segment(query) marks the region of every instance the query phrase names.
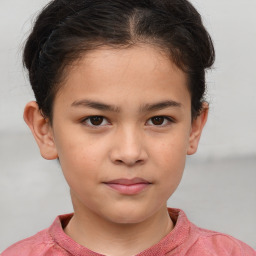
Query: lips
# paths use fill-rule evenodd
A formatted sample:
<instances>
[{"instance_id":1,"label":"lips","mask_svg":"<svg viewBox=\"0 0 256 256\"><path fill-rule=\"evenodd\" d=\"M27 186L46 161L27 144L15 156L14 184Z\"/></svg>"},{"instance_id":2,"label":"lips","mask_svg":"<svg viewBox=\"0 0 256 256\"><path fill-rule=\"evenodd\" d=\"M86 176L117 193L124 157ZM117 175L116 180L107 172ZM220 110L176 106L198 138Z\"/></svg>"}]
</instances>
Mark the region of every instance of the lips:
<instances>
[{"instance_id":1,"label":"lips","mask_svg":"<svg viewBox=\"0 0 256 256\"><path fill-rule=\"evenodd\" d=\"M133 195L138 194L148 188L152 183L146 180L141 178L137 178L129 179L122 178L120 179L113 180L103 183L105 184L110 188L122 194L129 195Z\"/></svg>"}]
</instances>

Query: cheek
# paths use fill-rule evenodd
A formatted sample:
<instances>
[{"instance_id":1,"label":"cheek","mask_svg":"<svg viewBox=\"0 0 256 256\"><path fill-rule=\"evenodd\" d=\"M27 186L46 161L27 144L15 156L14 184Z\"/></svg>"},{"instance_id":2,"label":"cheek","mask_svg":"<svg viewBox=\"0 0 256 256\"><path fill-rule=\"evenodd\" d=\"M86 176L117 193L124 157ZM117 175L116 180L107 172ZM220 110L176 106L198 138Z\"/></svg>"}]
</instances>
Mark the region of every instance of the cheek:
<instances>
[{"instance_id":1,"label":"cheek","mask_svg":"<svg viewBox=\"0 0 256 256\"><path fill-rule=\"evenodd\" d=\"M158 159L161 165L170 166L174 167L175 166L183 165L186 158L186 154L188 145L188 138L189 137L184 134L180 136L170 136L170 138L165 138L165 141L161 143L155 144L154 149L153 147L154 152L153 154L158 156Z\"/></svg>"},{"instance_id":2,"label":"cheek","mask_svg":"<svg viewBox=\"0 0 256 256\"><path fill-rule=\"evenodd\" d=\"M161 154L161 158L159 158L158 167L159 171L160 169L163 171L158 173L158 180L160 181L159 186L159 190L160 194L159 197L165 203L171 195L172 195L179 185L182 178L185 166L186 156L186 151L184 146L182 145L178 145L173 143L169 143L162 146L164 153Z\"/></svg>"},{"instance_id":3,"label":"cheek","mask_svg":"<svg viewBox=\"0 0 256 256\"><path fill-rule=\"evenodd\" d=\"M77 135L79 134L74 134L68 138L63 135L59 134L59 136L56 140L56 144L59 157L63 173L69 183L69 179L75 181L75 180L80 181L89 180L88 177L96 176L97 174L96 170L99 169L101 164L104 159L105 150L104 145L97 143L92 143L88 137L86 138L83 134Z\"/></svg>"},{"instance_id":4,"label":"cheek","mask_svg":"<svg viewBox=\"0 0 256 256\"><path fill-rule=\"evenodd\" d=\"M183 132L175 135L171 135L167 138L161 143L155 143L155 144L151 152L152 154L152 159L154 162L154 166L156 170L160 170L157 173L158 179L164 182L165 185L170 188L176 188L181 180L185 165L187 148L188 146L188 133Z\"/></svg>"},{"instance_id":5,"label":"cheek","mask_svg":"<svg viewBox=\"0 0 256 256\"><path fill-rule=\"evenodd\" d=\"M164 152L162 155L162 159L163 163L166 163L166 165L171 166L177 166L183 165L186 158L186 149L187 149L186 145L179 145L172 143L170 143L166 145Z\"/></svg>"}]
</instances>

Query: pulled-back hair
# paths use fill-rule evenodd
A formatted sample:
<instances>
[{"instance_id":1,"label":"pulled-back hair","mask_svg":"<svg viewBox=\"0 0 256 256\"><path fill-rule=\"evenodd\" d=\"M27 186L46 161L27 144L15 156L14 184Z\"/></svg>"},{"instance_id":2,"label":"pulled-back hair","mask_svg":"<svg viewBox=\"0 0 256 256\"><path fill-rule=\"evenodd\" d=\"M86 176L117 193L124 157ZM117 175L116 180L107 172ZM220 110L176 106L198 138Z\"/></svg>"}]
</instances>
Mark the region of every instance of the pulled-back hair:
<instances>
[{"instance_id":1,"label":"pulled-back hair","mask_svg":"<svg viewBox=\"0 0 256 256\"><path fill-rule=\"evenodd\" d=\"M200 15L192 5L186 0L69 0L53 0L45 7L39 15L24 48L23 62L29 72L30 82L40 109L44 116L52 120L52 110L55 96L60 87L60 83L65 77L65 68L88 51L93 50L105 45L115 48L122 47L131 47L138 43L151 44L163 50L177 66L187 74L188 86L192 101L192 117L194 118L200 113L205 90L205 70L211 67L215 57L213 45L210 37L202 23Z\"/></svg>"}]
</instances>

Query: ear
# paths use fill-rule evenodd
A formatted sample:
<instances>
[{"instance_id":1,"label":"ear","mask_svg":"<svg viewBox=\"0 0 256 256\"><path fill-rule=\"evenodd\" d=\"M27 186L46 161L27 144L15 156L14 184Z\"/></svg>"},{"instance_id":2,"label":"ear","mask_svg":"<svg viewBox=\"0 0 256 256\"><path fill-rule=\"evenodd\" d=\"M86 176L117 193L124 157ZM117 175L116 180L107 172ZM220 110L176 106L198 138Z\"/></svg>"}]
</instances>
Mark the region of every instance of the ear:
<instances>
[{"instance_id":1,"label":"ear","mask_svg":"<svg viewBox=\"0 0 256 256\"><path fill-rule=\"evenodd\" d=\"M192 125L189 140L189 144L187 152L188 155L190 155L194 154L197 150L202 131L207 120L208 114L209 106L207 102L204 102L200 114L192 121Z\"/></svg>"},{"instance_id":2,"label":"ear","mask_svg":"<svg viewBox=\"0 0 256 256\"><path fill-rule=\"evenodd\" d=\"M56 159L58 156L54 141L53 133L52 128L48 119L44 117L39 109L38 104L34 101L28 103L25 107L23 116L25 121L29 127L39 147L42 157L48 160Z\"/></svg>"}]
</instances>

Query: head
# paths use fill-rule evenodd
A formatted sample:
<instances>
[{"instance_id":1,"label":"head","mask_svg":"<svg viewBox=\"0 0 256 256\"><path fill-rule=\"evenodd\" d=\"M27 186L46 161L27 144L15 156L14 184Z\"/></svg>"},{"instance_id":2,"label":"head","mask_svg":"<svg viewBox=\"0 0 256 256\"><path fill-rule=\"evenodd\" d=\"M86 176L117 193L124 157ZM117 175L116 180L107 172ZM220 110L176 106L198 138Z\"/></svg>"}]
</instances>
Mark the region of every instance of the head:
<instances>
[{"instance_id":1,"label":"head","mask_svg":"<svg viewBox=\"0 0 256 256\"><path fill-rule=\"evenodd\" d=\"M24 63L29 72L30 81L36 97L36 102L29 103L25 109L24 116L38 143L43 157L47 159L59 158L63 172L70 186L75 210L97 212L97 216L103 216L121 223L139 222L151 216L166 204L167 199L174 191L178 185L184 169L186 154L193 154L196 150L201 133L207 117L207 105L204 101L205 85L205 70L212 65L214 58L214 51L211 40L203 25L199 14L187 0L123 0L76 0L72 1L56 0L49 3L39 15L32 32L27 41L24 51ZM133 188L122 185L123 180L135 183ZM109 203L102 206L102 199Z\"/></svg>"},{"instance_id":2,"label":"head","mask_svg":"<svg viewBox=\"0 0 256 256\"><path fill-rule=\"evenodd\" d=\"M51 2L43 10L37 19L34 28L27 41L24 51L24 64L28 70L30 80L38 105L45 117L52 121L53 113L53 107L55 96L60 88L61 81L65 79L66 69L76 60L87 53L103 46L108 46L116 49L133 47L137 44L145 44L154 46L164 52L187 76L187 84L191 97L191 114L194 119L200 113L204 99L205 87L205 70L213 65L214 57L214 49L210 38L202 23L199 13L195 9L187 0L145 0L141 1L131 0L126 1L118 0L108 0L104 1L98 0L76 0L72 1L62 0L56 0Z\"/></svg>"}]
</instances>

